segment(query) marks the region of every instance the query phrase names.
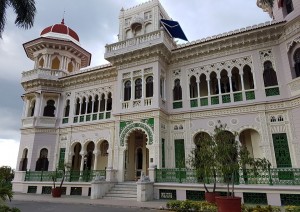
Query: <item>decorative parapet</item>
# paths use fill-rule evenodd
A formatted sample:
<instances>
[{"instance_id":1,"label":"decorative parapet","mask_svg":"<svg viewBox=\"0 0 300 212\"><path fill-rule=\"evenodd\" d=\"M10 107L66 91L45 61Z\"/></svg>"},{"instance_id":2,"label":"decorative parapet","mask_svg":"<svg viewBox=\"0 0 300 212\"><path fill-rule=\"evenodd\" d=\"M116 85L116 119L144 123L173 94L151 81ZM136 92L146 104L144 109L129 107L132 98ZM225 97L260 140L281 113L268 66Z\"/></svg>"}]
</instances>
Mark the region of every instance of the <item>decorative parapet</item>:
<instances>
[{"instance_id":1,"label":"decorative parapet","mask_svg":"<svg viewBox=\"0 0 300 212\"><path fill-rule=\"evenodd\" d=\"M54 80L58 80L58 78L63 77L67 75L64 71L59 70L43 69L34 69L32 70L23 72L21 81L22 83L25 82L37 79Z\"/></svg>"},{"instance_id":2,"label":"decorative parapet","mask_svg":"<svg viewBox=\"0 0 300 212\"><path fill-rule=\"evenodd\" d=\"M115 56L129 52L131 52L135 50L140 49L151 46L161 43L165 43L167 47L171 50L171 49L175 48L176 44L174 42L165 31L161 29L144 35L139 36L123 41L108 45L106 45L106 49L105 56L106 59Z\"/></svg>"}]
</instances>

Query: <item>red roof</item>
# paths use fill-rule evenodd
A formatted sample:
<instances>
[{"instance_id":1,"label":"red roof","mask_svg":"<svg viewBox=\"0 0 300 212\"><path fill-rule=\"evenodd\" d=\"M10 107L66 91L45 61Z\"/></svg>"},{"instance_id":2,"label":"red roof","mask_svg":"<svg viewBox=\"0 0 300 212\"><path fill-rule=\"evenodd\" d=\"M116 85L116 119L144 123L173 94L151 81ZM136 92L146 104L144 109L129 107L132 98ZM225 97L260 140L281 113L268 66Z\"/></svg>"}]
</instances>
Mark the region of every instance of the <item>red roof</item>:
<instances>
[{"instance_id":1,"label":"red roof","mask_svg":"<svg viewBox=\"0 0 300 212\"><path fill-rule=\"evenodd\" d=\"M51 32L56 33L68 35L70 36L79 42L79 37L76 32L64 24L64 18L61 23L62 24L55 24L51 26L47 27L43 30L42 31L40 35L42 36L43 35Z\"/></svg>"}]
</instances>

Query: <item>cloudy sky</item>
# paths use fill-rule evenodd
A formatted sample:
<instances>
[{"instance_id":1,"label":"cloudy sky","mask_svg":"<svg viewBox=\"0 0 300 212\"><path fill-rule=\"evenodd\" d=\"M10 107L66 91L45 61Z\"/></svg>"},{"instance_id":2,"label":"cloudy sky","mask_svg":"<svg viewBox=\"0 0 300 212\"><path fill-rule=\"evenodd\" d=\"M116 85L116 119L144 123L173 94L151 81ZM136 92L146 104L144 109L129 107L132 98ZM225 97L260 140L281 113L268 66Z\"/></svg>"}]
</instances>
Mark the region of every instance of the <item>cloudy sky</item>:
<instances>
[{"instance_id":1,"label":"cloudy sky","mask_svg":"<svg viewBox=\"0 0 300 212\"><path fill-rule=\"evenodd\" d=\"M7 12L7 21L2 39L0 39L0 94L1 98L0 103L0 166L7 165L16 168L16 163L20 137L21 118L23 105L21 98L23 90L20 84L21 72L33 69L33 62L26 57L22 44L38 37L41 31L46 27L60 22L65 9L65 24L67 25L78 33L82 47L92 53L92 59L91 66L101 65L107 63L103 57L105 44L113 43L117 41L118 28L118 18L119 12L122 7L125 9L147 1L143 0L91 0L85 1L63 0L53 0L49 1L41 0L36 0L37 13L35 18L34 27L29 30L18 29L14 24L15 16L11 8ZM177 0L161 0L162 4L172 19L179 21L189 41L191 41L245 27L265 22L270 20L269 16L256 6L256 0L187 0L183 1Z\"/></svg>"}]
</instances>

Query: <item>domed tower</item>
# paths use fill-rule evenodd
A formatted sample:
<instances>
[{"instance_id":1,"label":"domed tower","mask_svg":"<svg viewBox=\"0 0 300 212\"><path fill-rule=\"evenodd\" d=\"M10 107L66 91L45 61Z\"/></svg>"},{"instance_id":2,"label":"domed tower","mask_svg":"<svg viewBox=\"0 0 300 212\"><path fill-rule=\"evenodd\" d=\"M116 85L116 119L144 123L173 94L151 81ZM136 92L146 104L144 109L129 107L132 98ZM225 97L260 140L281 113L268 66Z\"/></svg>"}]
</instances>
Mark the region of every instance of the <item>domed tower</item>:
<instances>
[{"instance_id":1,"label":"domed tower","mask_svg":"<svg viewBox=\"0 0 300 212\"><path fill-rule=\"evenodd\" d=\"M91 54L81 47L79 40L79 37L76 32L64 24L64 20L59 24L55 24L51 26L45 28L41 33L39 38L28 42L23 45L27 55L31 60L35 61L35 68L49 69L54 70L59 70L65 72L66 74L73 72L90 65Z\"/></svg>"},{"instance_id":2,"label":"domed tower","mask_svg":"<svg viewBox=\"0 0 300 212\"><path fill-rule=\"evenodd\" d=\"M61 120L59 115L62 109L62 102L64 90L60 78L68 75L90 65L91 58L91 54L81 47L77 33L65 24L63 19L60 24L55 24L42 30L40 37L23 44L26 53L28 58L34 61L34 69L23 72L21 82L24 89L25 93L22 97L24 102L24 106L22 118L21 139L18 159L17 170L22 171L30 169L31 170L42 171L53 170L56 165L53 162L56 156L55 149L57 138L57 130Z\"/></svg>"},{"instance_id":3,"label":"domed tower","mask_svg":"<svg viewBox=\"0 0 300 212\"><path fill-rule=\"evenodd\" d=\"M300 15L300 1L298 0L257 0L257 6L263 9L264 11L269 13L270 17L274 19L276 21L282 21L284 20L289 21L295 18Z\"/></svg>"}]
</instances>

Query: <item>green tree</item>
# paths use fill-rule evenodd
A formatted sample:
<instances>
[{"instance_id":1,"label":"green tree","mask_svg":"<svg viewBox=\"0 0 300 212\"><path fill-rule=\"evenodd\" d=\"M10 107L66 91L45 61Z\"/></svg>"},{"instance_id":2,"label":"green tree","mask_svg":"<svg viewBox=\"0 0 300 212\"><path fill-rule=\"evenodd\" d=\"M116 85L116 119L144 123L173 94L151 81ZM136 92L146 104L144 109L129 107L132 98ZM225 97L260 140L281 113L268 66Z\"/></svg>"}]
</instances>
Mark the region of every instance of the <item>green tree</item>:
<instances>
[{"instance_id":1,"label":"green tree","mask_svg":"<svg viewBox=\"0 0 300 212\"><path fill-rule=\"evenodd\" d=\"M14 171L11 167L7 166L4 166L0 167L0 180L3 181L7 183L12 181L14 177Z\"/></svg>"},{"instance_id":2,"label":"green tree","mask_svg":"<svg viewBox=\"0 0 300 212\"><path fill-rule=\"evenodd\" d=\"M16 17L15 21L15 25L22 28L27 29L32 27L34 22L34 18L36 13L35 0L0 0L0 38L2 37L2 33L3 33L6 21L6 11L8 7L12 7L17 17Z\"/></svg>"}]
</instances>

